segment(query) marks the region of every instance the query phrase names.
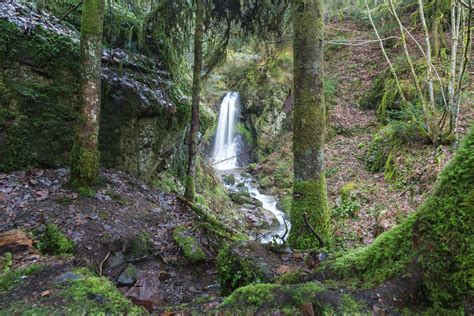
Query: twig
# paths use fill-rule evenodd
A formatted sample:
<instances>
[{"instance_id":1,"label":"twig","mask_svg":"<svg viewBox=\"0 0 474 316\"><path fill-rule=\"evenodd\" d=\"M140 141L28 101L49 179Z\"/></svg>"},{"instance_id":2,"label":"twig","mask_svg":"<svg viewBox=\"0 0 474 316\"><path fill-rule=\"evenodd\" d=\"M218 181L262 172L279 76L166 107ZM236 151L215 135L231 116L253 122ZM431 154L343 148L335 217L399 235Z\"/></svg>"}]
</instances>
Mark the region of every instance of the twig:
<instances>
[{"instance_id":1,"label":"twig","mask_svg":"<svg viewBox=\"0 0 474 316\"><path fill-rule=\"evenodd\" d=\"M80 0L77 4L62 17L57 21L60 22L66 18L73 12L79 8L79 7L83 2L83 0Z\"/></svg>"},{"instance_id":2,"label":"twig","mask_svg":"<svg viewBox=\"0 0 474 316\"><path fill-rule=\"evenodd\" d=\"M307 214L305 211L303 215L304 221L305 223L310 230L316 238L317 239L319 243L321 248L323 248L325 246L324 242L321 238L316 232L314 229L309 223L307 219Z\"/></svg>"},{"instance_id":3,"label":"twig","mask_svg":"<svg viewBox=\"0 0 474 316\"><path fill-rule=\"evenodd\" d=\"M104 259L100 262L99 267L99 276L102 276L103 266L103 265L105 262L109 257L111 253L109 252L108 252Z\"/></svg>"}]
</instances>

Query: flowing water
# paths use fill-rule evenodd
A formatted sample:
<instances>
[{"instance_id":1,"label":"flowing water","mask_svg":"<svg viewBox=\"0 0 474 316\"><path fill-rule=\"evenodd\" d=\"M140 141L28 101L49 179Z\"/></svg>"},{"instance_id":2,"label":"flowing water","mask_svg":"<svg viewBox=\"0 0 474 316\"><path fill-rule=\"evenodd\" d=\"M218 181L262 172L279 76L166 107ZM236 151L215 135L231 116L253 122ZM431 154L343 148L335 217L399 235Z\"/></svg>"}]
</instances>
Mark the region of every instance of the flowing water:
<instances>
[{"instance_id":1,"label":"flowing water","mask_svg":"<svg viewBox=\"0 0 474 316\"><path fill-rule=\"evenodd\" d=\"M254 180L251 176L242 176L243 166L239 166L237 157L240 153L238 152L241 145L242 138L235 133L236 125L238 123L240 112L240 101L239 94L235 92L228 92L222 100L219 112L218 125L212 155L215 168L221 176L225 174L233 174L236 180L235 184L223 184L231 191L237 191L242 190L244 186L252 197L262 202L263 208L274 214L279 224L266 232L264 237L260 239L262 242L267 243L273 240L274 235L284 237L286 232L290 229L287 215L277 208L278 200L273 196L264 194L260 192ZM237 184L244 183L243 187Z\"/></svg>"}]
</instances>

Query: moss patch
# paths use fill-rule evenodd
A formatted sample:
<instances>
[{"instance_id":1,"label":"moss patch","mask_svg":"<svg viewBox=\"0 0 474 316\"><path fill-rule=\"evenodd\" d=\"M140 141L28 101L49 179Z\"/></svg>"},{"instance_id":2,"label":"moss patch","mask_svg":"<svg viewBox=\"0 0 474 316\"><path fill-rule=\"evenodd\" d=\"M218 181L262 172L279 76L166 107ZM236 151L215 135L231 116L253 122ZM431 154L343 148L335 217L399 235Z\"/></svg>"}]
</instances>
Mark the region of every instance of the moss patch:
<instances>
[{"instance_id":1,"label":"moss patch","mask_svg":"<svg viewBox=\"0 0 474 316\"><path fill-rule=\"evenodd\" d=\"M206 255L201 247L199 243L194 237L190 235L189 231L182 225L177 225L173 231L173 239L179 246L183 252L185 257L191 262L198 262L206 260Z\"/></svg>"},{"instance_id":2,"label":"moss patch","mask_svg":"<svg viewBox=\"0 0 474 316\"><path fill-rule=\"evenodd\" d=\"M40 233L40 237L39 241L37 245L41 252L53 255L70 254L74 252L75 246L74 242L67 237L59 228L59 227L53 224L47 224L44 232Z\"/></svg>"}]
</instances>

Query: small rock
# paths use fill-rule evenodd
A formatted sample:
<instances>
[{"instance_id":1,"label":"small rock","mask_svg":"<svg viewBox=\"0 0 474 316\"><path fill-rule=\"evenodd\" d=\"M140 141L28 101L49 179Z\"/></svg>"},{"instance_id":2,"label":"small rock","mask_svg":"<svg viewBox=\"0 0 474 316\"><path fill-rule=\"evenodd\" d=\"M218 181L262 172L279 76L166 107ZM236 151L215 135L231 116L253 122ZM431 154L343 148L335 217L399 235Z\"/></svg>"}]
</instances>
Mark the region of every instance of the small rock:
<instances>
[{"instance_id":1,"label":"small rock","mask_svg":"<svg viewBox=\"0 0 474 316\"><path fill-rule=\"evenodd\" d=\"M311 302L307 302L302 304L300 309L303 316L315 316L313 306Z\"/></svg>"},{"instance_id":2,"label":"small rock","mask_svg":"<svg viewBox=\"0 0 474 316\"><path fill-rule=\"evenodd\" d=\"M110 256L106 262L106 267L108 268L112 268L120 265L124 263L125 262L125 258L124 254L120 251L118 251L116 252Z\"/></svg>"},{"instance_id":3,"label":"small rock","mask_svg":"<svg viewBox=\"0 0 474 316\"><path fill-rule=\"evenodd\" d=\"M117 279L118 284L122 286L131 286L135 284L137 280L138 270L133 264L128 264L127 266Z\"/></svg>"},{"instance_id":4,"label":"small rock","mask_svg":"<svg viewBox=\"0 0 474 316\"><path fill-rule=\"evenodd\" d=\"M159 274L158 278L160 281L164 281L172 278L173 275L171 273L164 271L160 271Z\"/></svg>"},{"instance_id":5,"label":"small rock","mask_svg":"<svg viewBox=\"0 0 474 316\"><path fill-rule=\"evenodd\" d=\"M59 284L64 283L70 281L78 280L82 279L82 276L79 274L74 273L70 271L69 271L62 273L54 278L53 281L55 283Z\"/></svg>"}]
</instances>

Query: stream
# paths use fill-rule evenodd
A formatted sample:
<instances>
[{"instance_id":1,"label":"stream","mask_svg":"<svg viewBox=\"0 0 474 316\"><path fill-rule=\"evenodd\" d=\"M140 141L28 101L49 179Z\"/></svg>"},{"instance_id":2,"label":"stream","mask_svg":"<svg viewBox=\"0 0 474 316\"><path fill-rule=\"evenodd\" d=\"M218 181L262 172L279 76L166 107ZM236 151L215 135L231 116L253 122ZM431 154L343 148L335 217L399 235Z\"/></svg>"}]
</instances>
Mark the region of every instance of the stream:
<instances>
[{"instance_id":1,"label":"stream","mask_svg":"<svg viewBox=\"0 0 474 316\"><path fill-rule=\"evenodd\" d=\"M263 243L268 243L274 241L280 243L287 238L290 227L290 223L286 214L277 208L278 199L274 196L265 194L260 191L257 183L253 177L247 173L238 158L240 153L244 151L245 146L243 138L235 132L235 126L239 121L241 110L240 97L238 93L234 92L229 92L224 97L221 103L219 112L218 125L212 151L212 160L214 164L214 168L221 179L230 175L233 176L234 181L222 181L230 194L243 193L247 192L251 198L260 201L261 205L253 209L255 215L262 212L259 207L272 214L276 220L268 227L259 231L258 240ZM242 209L236 209L237 212Z\"/></svg>"}]
</instances>

